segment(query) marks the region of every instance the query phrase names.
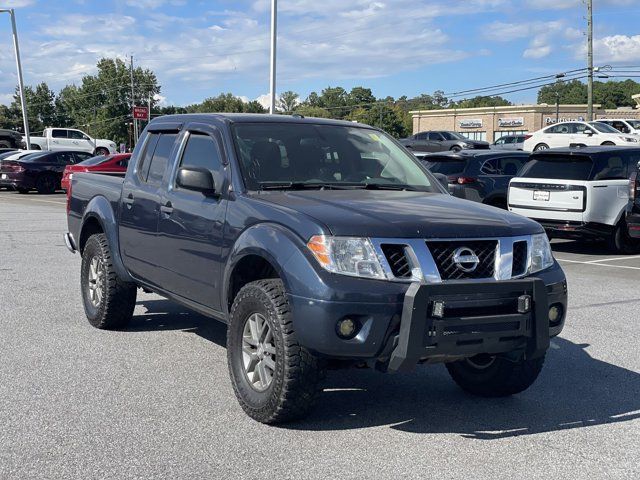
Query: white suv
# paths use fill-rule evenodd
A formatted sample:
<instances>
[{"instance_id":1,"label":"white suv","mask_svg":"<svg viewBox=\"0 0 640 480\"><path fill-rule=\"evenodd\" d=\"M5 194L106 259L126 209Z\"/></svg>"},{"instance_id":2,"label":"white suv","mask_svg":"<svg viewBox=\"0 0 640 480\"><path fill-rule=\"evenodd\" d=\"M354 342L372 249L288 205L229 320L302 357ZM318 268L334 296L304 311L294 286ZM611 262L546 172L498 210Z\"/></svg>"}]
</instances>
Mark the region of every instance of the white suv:
<instances>
[{"instance_id":1,"label":"white suv","mask_svg":"<svg viewBox=\"0 0 640 480\"><path fill-rule=\"evenodd\" d=\"M629 236L624 214L628 201L629 179L640 159L640 148L600 147L581 147L550 150L533 153L515 178L510 181L508 196L508 207L510 211L529 217L541 223L550 236L565 238L589 238L606 240L612 250L621 253L633 253L639 250L640 240L634 240Z\"/></svg>"},{"instance_id":2,"label":"white suv","mask_svg":"<svg viewBox=\"0 0 640 480\"><path fill-rule=\"evenodd\" d=\"M523 149L526 151L536 151L559 147L582 146L611 145L630 146L640 146L639 137L622 133L610 126L599 122L590 123L576 121L574 122L565 122L556 124L537 131L526 137Z\"/></svg>"},{"instance_id":3,"label":"white suv","mask_svg":"<svg viewBox=\"0 0 640 480\"><path fill-rule=\"evenodd\" d=\"M640 120L636 119L598 119L597 122L603 123L608 125L612 127L622 133L627 134L640 135Z\"/></svg>"}]
</instances>

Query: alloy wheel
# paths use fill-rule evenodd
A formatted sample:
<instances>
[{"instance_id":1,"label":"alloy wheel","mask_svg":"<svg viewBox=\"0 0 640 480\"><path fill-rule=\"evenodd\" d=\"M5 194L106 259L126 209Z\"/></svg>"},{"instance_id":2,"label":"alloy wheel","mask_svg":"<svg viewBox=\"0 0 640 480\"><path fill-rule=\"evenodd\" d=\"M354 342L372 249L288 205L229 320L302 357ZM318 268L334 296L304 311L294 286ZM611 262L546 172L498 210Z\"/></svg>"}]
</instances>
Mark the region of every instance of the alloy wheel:
<instances>
[{"instance_id":1,"label":"alloy wheel","mask_svg":"<svg viewBox=\"0 0 640 480\"><path fill-rule=\"evenodd\" d=\"M103 263L99 257L95 256L91 259L89 267L88 278L88 282L89 298L92 304L95 308L99 308L101 304L103 296L103 279L104 267Z\"/></svg>"},{"instance_id":2,"label":"alloy wheel","mask_svg":"<svg viewBox=\"0 0 640 480\"><path fill-rule=\"evenodd\" d=\"M272 383L275 375L276 365L276 348L273 339L273 333L269 324L265 317L259 313L253 313L247 318L243 331L242 350L243 364L244 372L251 386L257 391L262 392L268 389Z\"/></svg>"}]
</instances>

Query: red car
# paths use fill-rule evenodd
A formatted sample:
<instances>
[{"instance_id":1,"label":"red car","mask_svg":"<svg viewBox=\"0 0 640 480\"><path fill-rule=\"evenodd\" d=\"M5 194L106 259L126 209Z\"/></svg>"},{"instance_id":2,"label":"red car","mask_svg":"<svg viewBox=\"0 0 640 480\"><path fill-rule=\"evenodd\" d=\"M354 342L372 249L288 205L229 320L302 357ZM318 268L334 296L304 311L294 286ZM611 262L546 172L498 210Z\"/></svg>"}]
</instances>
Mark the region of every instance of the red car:
<instances>
[{"instance_id":1,"label":"red car","mask_svg":"<svg viewBox=\"0 0 640 480\"><path fill-rule=\"evenodd\" d=\"M100 155L88 159L79 163L67 166L64 171L61 182L61 188L68 192L72 173L88 172L107 173L122 173L126 172L131 153L124 153L122 154Z\"/></svg>"}]
</instances>

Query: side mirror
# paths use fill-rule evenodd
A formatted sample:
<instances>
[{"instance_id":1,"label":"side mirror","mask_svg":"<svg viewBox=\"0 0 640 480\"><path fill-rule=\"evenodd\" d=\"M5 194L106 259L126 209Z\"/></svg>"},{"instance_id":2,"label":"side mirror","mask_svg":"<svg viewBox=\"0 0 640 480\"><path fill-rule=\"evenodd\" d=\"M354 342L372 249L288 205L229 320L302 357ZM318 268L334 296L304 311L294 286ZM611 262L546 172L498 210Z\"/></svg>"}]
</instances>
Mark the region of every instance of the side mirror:
<instances>
[{"instance_id":1,"label":"side mirror","mask_svg":"<svg viewBox=\"0 0 640 480\"><path fill-rule=\"evenodd\" d=\"M208 170L203 168L189 167L182 167L178 172L176 184L181 188L200 192L207 196L215 196L216 194L215 185L212 173Z\"/></svg>"},{"instance_id":2,"label":"side mirror","mask_svg":"<svg viewBox=\"0 0 640 480\"><path fill-rule=\"evenodd\" d=\"M590 136L591 136L595 133L594 132L588 129L584 129L586 130L583 130L583 134Z\"/></svg>"},{"instance_id":3,"label":"side mirror","mask_svg":"<svg viewBox=\"0 0 640 480\"><path fill-rule=\"evenodd\" d=\"M441 173L432 173L433 176L443 185L445 189L449 192L449 185L447 176Z\"/></svg>"}]
</instances>

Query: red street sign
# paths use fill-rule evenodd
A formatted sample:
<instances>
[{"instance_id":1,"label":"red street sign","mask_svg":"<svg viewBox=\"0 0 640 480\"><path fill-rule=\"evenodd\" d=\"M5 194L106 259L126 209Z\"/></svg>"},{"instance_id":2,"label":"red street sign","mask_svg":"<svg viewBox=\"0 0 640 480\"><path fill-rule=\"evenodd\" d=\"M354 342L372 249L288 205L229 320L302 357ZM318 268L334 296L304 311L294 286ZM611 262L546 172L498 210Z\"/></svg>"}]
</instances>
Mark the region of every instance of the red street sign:
<instances>
[{"instance_id":1,"label":"red street sign","mask_svg":"<svg viewBox=\"0 0 640 480\"><path fill-rule=\"evenodd\" d=\"M148 120L148 108L146 107L138 106L134 106L133 109L133 118L135 119Z\"/></svg>"}]
</instances>

